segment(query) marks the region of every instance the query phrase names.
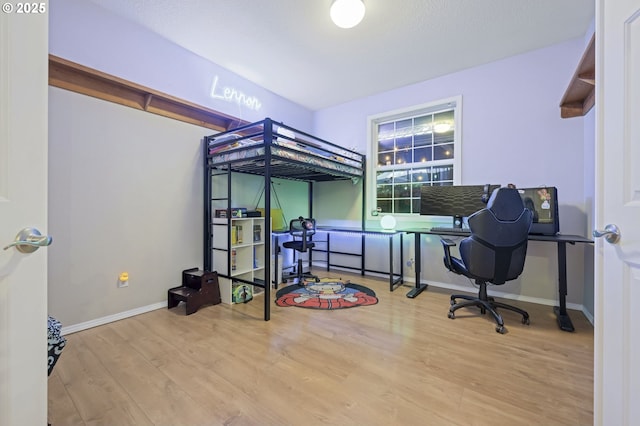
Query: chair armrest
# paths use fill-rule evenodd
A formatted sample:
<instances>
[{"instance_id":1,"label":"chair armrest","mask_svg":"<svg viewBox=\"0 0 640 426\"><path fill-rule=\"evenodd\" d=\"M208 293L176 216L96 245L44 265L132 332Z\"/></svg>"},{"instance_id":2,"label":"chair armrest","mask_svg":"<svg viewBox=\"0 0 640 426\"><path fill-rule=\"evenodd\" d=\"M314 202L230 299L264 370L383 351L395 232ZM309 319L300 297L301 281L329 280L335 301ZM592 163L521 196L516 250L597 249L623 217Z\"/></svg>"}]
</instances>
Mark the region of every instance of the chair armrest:
<instances>
[{"instance_id":1,"label":"chair armrest","mask_svg":"<svg viewBox=\"0 0 640 426\"><path fill-rule=\"evenodd\" d=\"M452 271L451 260L450 248L457 245L456 244L456 243L450 239L445 238L441 238L441 244L443 245L444 253L444 263L446 268Z\"/></svg>"},{"instance_id":2,"label":"chair armrest","mask_svg":"<svg viewBox=\"0 0 640 426\"><path fill-rule=\"evenodd\" d=\"M449 250L449 247L456 246L456 244L453 240L446 238L441 238L441 242L446 250Z\"/></svg>"}]
</instances>

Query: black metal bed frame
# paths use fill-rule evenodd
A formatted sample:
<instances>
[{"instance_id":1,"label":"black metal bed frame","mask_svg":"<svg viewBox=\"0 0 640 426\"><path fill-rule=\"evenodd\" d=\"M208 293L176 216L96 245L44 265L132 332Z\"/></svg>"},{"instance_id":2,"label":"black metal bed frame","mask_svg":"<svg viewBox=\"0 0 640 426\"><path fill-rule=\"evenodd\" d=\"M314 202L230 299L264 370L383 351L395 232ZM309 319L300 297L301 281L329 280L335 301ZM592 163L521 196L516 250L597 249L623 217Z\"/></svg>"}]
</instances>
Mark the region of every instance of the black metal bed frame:
<instances>
[{"instance_id":1,"label":"black metal bed frame","mask_svg":"<svg viewBox=\"0 0 640 426\"><path fill-rule=\"evenodd\" d=\"M231 233L227 232L227 271L217 271L221 277L259 287L264 289L264 321L270 320L271 295L271 178L278 178L308 182L308 192L309 214L313 217L313 183L318 182L359 179L363 189L361 223L362 230L365 224L365 207L366 157L362 154L352 151L265 117L264 120L206 137L203 144L204 172L204 270L212 270L213 242L214 228L213 223L214 211L212 203L226 201L228 226L231 222L232 196L231 189L232 173L243 173L264 176L264 214L265 220L264 281L248 281L231 275L230 267L231 245ZM306 146L327 154L334 154L339 157L346 153L350 161L359 164L358 173L334 169L288 157L276 155L272 152L273 142L276 137ZM212 198L213 188L212 177L216 175L226 175L227 187L226 198ZM237 147L232 150L210 153L212 147L221 146L232 141L238 141ZM278 152L285 152L295 153L298 158L301 152L278 144ZM237 154L237 158L220 161L212 161L231 152ZM340 160L323 155L321 160L341 164ZM255 148L264 148L262 153L256 154ZM313 153L307 153L307 158L315 157ZM249 142L243 147L242 141Z\"/></svg>"}]
</instances>

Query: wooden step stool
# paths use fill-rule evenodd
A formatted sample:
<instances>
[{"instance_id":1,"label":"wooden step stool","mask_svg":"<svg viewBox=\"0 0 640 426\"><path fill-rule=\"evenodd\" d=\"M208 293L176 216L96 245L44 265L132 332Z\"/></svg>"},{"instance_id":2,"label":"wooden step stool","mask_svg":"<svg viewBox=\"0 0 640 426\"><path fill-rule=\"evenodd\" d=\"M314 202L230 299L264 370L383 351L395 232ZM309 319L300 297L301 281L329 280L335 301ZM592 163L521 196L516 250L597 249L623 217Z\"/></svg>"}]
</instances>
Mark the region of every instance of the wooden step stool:
<instances>
[{"instance_id":1,"label":"wooden step stool","mask_svg":"<svg viewBox=\"0 0 640 426\"><path fill-rule=\"evenodd\" d=\"M197 268L193 268L182 271L182 286L168 289L168 309L175 307L181 302L186 302L186 316L196 312L202 305L211 304L215 305L221 303L221 299L217 272L202 271Z\"/></svg>"}]
</instances>

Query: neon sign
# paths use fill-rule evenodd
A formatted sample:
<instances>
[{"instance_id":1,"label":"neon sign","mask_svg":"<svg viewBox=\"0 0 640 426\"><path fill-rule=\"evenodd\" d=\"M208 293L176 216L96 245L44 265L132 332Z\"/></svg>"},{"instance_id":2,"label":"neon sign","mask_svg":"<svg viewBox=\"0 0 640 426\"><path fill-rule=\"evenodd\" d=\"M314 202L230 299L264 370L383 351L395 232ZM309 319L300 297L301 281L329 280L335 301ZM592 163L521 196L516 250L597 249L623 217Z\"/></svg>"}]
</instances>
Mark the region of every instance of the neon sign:
<instances>
[{"instance_id":1,"label":"neon sign","mask_svg":"<svg viewBox=\"0 0 640 426\"><path fill-rule=\"evenodd\" d=\"M213 80L210 96L215 99L220 99L229 102L238 104L240 106L244 106L250 109L258 111L263 106L257 97L249 96L242 92L232 87L224 86L219 86L219 77L216 75Z\"/></svg>"}]
</instances>

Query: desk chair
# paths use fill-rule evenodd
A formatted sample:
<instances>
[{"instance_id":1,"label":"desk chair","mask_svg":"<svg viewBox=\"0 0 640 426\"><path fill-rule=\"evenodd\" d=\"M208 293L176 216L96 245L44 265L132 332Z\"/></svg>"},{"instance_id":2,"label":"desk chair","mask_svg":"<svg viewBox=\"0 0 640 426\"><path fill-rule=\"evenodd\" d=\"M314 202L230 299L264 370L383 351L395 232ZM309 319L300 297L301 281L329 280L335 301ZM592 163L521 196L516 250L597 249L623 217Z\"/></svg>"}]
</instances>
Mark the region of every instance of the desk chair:
<instances>
[{"instance_id":1,"label":"desk chair","mask_svg":"<svg viewBox=\"0 0 640 426\"><path fill-rule=\"evenodd\" d=\"M498 308L511 310L522 315L522 324L529 324L529 314L525 311L513 306L498 302L487 295L487 283L499 285L516 278L522 273L525 261L529 231L532 221L532 212L525 207L517 189L502 187L494 190L485 208L471 215L468 220L472 235L460 241L459 246L460 258L452 257L449 249L457 244L446 238L441 239L444 249L444 265L452 272L474 279L479 288L478 297L463 295L452 295L448 317L454 320L457 309L469 306L478 306L483 314L487 311L492 314L497 324L496 331L502 334L506 332L502 316L495 310ZM458 303L456 299L465 300Z\"/></svg>"},{"instance_id":2,"label":"desk chair","mask_svg":"<svg viewBox=\"0 0 640 426\"><path fill-rule=\"evenodd\" d=\"M289 230L289 234L293 237L293 241L284 242L283 247L295 250L295 251L299 252L297 262L295 278L297 284L302 285L305 279L314 279L317 283L320 279L309 272L305 273L303 269L301 254L305 252L309 252L315 245L311 238L316 232L316 221L312 218L304 218L301 216L297 219L290 220Z\"/></svg>"}]
</instances>

